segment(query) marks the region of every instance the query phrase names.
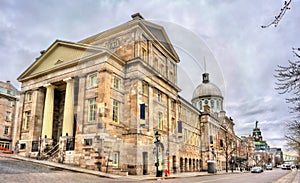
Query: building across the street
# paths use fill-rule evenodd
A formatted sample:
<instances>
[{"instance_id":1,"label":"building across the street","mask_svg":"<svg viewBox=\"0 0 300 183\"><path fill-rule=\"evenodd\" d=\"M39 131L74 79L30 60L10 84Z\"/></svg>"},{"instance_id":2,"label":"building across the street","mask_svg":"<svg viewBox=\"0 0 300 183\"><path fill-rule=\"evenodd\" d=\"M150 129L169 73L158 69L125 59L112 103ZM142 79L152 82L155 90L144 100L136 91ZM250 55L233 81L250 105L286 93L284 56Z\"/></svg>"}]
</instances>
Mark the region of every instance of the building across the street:
<instances>
[{"instance_id":1,"label":"building across the street","mask_svg":"<svg viewBox=\"0 0 300 183\"><path fill-rule=\"evenodd\" d=\"M3 150L7 151L8 150L13 150L14 145L13 141L15 133L14 132L14 125L17 115L17 102L19 98L19 91L12 85L10 81L4 82L0 81L0 151Z\"/></svg>"},{"instance_id":2,"label":"building across the street","mask_svg":"<svg viewBox=\"0 0 300 183\"><path fill-rule=\"evenodd\" d=\"M212 171L228 169L242 165L247 157L246 149L241 138L235 136L233 119L227 117L223 107L223 97L219 88L210 82L208 73L203 74L202 83L195 89L191 103L177 94L181 91L177 84L177 65L180 60L163 27L146 20L138 13L131 16L132 20L108 30L77 42L57 40L36 59L33 63L18 79L22 84L20 99L20 114L18 120L17 138L18 154L24 156L42 158L67 164L77 165L85 168L121 174L125 172L133 175L158 174L165 174L181 172L209 170L209 164L215 167Z\"/></svg>"}]
</instances>

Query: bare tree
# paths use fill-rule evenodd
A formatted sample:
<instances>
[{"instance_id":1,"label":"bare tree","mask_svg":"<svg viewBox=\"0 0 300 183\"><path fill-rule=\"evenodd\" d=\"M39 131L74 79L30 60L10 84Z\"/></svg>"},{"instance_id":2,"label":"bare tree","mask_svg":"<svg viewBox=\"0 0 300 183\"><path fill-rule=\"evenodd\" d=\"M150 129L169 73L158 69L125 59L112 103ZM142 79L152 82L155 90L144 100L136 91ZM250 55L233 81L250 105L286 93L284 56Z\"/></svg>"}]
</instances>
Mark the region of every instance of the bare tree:
<instances>
[{"instance_id":1,"label":"bare tree","mask_svg":"<svg viewBox=\"0 0 300 183\"><path fill-rule=\"evenodd\" d=\"M296 113L296 120L287 123L287 126L288 132L286 136L287 144L290 148L298 151L298 155L300 155L300 123L299 119L300 115L300 60L294 61L289 61L291 60L288 61L289 65L287 66L278 66L278 69L274 70L278 73L274 76L277 78L278 82L276 83L278 87L275 89L280 90L279 94L285 94L289 93L292 94L292 97L286 99L287 102L292 104L291 111L292 112ZM293 49L294 55L298 58L300 58L300 48L294 49L296 48Z\"/></svg>"},{"instance_id":2,"label":"bare tree","mask_svg":"<svg viewBox=\"0 0 300 183\"><path fill-rule=\"evenodd\" d=\"M288 126L289 135L287 135L285 136L287 140L287 144L290 149L293 150L298 150L298 154L300 155L300 125L299 121L296 121L295 119L295 121L288 123L287 128Z\"/></svg>"},{"instance_id":3,"label":"bare tree","mask_svg":"<svg viewBox=\"0 0 300 183\"><path fill-rule=\"evenodd\" d=\"M290 9L289 4L290 6L291 0L286 1L284 2L284 6L281 8L280 12L276 17L275 15L275 19L272 22L267 25L260 26L263 28L266 28L272 25L274 25L274 27L278 27L276 26L278 25L280 21L283 17L285 15L286 11Z\"/></svg>"},{"instance_id":4,"label":"bare tree","mask_svg":"<svg viewBox=\"0 0 300 183\"><path fill-rule=\"evenodd\" d=\"M289 104L290 102L293 106L292 108L291 106L292 112L300 113L300 60L294 61L289 61L291 60L288 61L289 65L287 66L278 66L278 69L274 70L278 73L274 76L277 78L278 82L276 82L277 87L275 89L281 91L278 93L282 94L286 94L288 93L292 94L292 97L286 99ZM296 57L300 59L300 56L298 52L300 51L300 48L295 49L294 47L293 51Z\"/></svg>"},{"instance_id":5,"label":"bare tree","mask_svg":"<svg viewBox=\"0 0 300 183\"><path fill-rule=\"evenodd\" d=\"M280 90L279 94L284 94L291 93L292 97L286 99L287 102L292 104L291 111L297 114L296 120L287 123L288 134L286 136L287 144L290 149L298 150L298 154L300 157L300 123L299 119L300 115L300 60L294 61L288 61L288 66L278 66L278 69L274 70L278 73L274 76L278 79L276 90ZM272 25L276 28L288 9L289 11L290 9L291 0L289 0L284 2L284 5L281 9L279 13L272 22L267 25L260 26L263 28L266 28ZM293 48L293 52L296 57L300 59L300 48Z\"/></svg>"}]
</instances>

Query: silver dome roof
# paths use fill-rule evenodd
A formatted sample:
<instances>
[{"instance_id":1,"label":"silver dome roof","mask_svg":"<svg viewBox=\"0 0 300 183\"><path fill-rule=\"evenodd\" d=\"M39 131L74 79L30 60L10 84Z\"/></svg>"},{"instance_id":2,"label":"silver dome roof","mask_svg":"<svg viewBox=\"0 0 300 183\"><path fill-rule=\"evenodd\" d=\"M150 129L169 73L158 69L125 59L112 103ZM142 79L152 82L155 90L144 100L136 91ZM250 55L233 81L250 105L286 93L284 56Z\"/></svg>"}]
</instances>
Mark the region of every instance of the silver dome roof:
<instances>
[{"instance_id":1,"label":"silver dome roof","mask_svg":"<svg viewBox=\"0 0 300 183\"><path fill-rule=\"evenodd\" d=\"M193 99L199 98L212 96L217 97L223 98L221 91L215 84L209 82L208 73L204 73L203 76L203 83L200 84L194 91L193 95Z\"/></svg>"}]
</instances>

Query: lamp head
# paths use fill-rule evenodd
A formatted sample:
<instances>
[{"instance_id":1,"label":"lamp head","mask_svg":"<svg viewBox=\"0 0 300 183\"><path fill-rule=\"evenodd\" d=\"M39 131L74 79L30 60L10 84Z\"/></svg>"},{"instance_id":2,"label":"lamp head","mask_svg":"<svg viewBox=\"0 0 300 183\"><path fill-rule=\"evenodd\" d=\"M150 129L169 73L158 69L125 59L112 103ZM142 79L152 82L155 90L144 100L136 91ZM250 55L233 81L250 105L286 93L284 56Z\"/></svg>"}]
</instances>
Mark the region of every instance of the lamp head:
<instances>
[{"instance_id":1,"label":"lamp head","mask_svg":"<svg viewBox=\"0 0 300 183\"><path fill-rule=\"evenodd\" d=\"M155 137L157 141L159 141L160 133L159 135L158 131L155 132Z\"/></svg>"}]
</instances>

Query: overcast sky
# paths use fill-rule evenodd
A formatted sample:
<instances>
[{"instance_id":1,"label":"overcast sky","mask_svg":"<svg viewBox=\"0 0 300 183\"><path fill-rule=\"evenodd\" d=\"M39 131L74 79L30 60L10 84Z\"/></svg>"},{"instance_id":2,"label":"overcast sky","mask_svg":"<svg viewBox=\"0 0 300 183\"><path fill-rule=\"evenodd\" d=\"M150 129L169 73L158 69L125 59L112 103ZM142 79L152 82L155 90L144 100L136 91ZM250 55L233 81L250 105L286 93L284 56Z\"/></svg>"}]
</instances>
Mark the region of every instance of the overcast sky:
<instances>
[{"instance_id":1,"label":"overcast sky","mask_svg":"<svg viewBox=\"0 0 300 183\"><path fill-rule=\"evenodd\" d=\"M257 120L262 131L263 137L271 147L280 147L285 149L284 144L285 122L292 119L292 115L288 111L283 95L279 95L275 89L274 69L279 65L287 65L287 59L296 60L292 53L292 47L300 47L300 38L299 34L300 24L300 0L293 0L290 9L276 28L270 27L262 30L261 26L270 23L279 12L285 0L251 0L197 0L193 1L159 0L143 1L129 0L125 1L103 0L28 0L24 1L0 0L0 53L1 65L0 80L9 80L19 88L20 84L15 79L40 55L39 51L46 49L57 39L75 42L131 20L131 15L140 12L145 19L165 26L171 40L181 60L178 70L180 78L178 84L183 90L180 94L190 101L194 88L202 82L201 75L204 71L204 55L207 64L206 71L210 73L211 81L220 87L224 96L226 114L232 117L235 123L235 130L237 135L250 135Z\"/></svg>"}]
</instances>

